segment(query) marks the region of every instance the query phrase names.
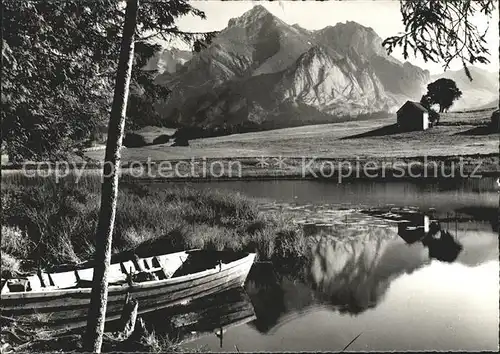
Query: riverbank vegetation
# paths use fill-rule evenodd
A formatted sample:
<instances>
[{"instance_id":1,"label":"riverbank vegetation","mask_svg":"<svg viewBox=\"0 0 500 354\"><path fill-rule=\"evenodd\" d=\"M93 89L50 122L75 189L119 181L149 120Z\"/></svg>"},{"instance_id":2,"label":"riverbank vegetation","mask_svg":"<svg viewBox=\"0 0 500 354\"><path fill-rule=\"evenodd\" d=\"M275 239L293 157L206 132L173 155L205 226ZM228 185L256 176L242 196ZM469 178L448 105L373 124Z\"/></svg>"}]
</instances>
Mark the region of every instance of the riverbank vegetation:
<instances>
[{"instance_id":1,"label":"riverbank vegetation","mask_svg":"<svg viewBox=\"0 0 500 354\"><path fill-rule=\"evenodd\" d=\"M280 258L280 261L300 258L305 246L301 232L284 216L277 213L260 213L257 201L238 194L213 190L198 190L191 188L179 188L152 189L148 186L135 184L123 184L120 189L113 243L113 253L133 249L145 243L160 247L167 253L193 248L242 250L256 252L260 260L270 260ZM2 277L10 276L35 269L65 263L75 263L90 259L93 255L95 243L94 237L99 207L100 178L96 176L83 177L78 184L70 181L56 182L49 178L24 178L18 176L11 180L4 178L2 182L2 239L1 243L2 259Z\"/></svg>"}]
</instances>

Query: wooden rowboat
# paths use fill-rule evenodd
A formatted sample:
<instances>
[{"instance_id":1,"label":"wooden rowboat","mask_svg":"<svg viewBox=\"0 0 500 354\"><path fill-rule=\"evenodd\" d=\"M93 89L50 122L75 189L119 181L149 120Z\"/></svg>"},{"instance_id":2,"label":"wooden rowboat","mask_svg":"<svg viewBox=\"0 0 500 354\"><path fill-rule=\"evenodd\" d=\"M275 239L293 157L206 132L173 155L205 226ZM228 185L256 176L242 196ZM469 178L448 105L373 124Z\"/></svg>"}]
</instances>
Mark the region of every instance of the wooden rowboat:
<instances>
[{"instance_id":1,"label":"wooden rowboat","mask_svg":"<svg viewBox=\"0 0 500 354\"><path fill-rule=\"evenodd\" d=\"M128 294L139 303L138 313L141 314L176 305L185 304L195 299L239 286L243 286L255 258L255 254L251 253L223 251L192 250L176 253L117 261L113 259L108 277L109 285L106 321L119 320L123 305ZM90 302L91 285L94 267L79 267L73 266L29 276L23 279L10 279L2 282L1 299L2 315L15 318L19 322L29 321L47 325L52 329L84 327Z\"/></svg>"}]
</instances>

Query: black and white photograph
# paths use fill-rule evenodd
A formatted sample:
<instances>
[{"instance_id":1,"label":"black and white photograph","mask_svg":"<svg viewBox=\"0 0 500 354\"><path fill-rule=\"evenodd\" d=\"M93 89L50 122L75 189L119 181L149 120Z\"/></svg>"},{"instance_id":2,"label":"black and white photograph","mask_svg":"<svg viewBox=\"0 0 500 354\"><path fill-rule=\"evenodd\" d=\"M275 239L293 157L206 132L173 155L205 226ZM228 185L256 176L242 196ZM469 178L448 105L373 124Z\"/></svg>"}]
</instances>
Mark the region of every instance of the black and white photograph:
<instances>
[{"instance_id":1,"label":"black and white photograph","mask_svg":"<svg viewBox=\"0 0 500 354\"><path fill-rule=\"evenodd\" d=\"M378 352L499 352L500 281L499 276L500 129L499 0L334 0L330 1L174 0L2 0L1 96L1 353L51 353Z\"/></svg>"}]
</instances>

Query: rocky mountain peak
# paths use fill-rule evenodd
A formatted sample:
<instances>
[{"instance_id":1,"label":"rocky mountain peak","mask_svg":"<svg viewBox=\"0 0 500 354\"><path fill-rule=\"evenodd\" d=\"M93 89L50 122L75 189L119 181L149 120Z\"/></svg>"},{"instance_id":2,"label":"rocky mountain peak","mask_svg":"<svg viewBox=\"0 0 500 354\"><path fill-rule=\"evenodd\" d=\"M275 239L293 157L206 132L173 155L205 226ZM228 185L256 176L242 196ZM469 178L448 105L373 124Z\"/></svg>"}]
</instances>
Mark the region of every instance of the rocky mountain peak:
<instances>
[{"instance_id":1,"label":"rocky mountain peak","mask_svg":"<svg viewBox=\"0 0 500 354\"><path fill-rule=\"evenodd\" d=\"M278 19L268 11L265 7L261 5L257 5L248 11L243 14L239 17L230 19L228 25L230 27L234 26L245 27L252 24L268 19Z\"/></svg>"},{"instance_id":2,"label":"rocky mountain peak","mask_svg":"<svg viewBox=\"0 0 500 354\"><path fill-rule=\"evenodd\" d=\"M270 13L264 6L258 5L237 18L231 19L227 28L220 32L209 47L198 53L179 71L171 75L159 76L158 82L175 88L162 109L162 115L176 124L191 126L215 127L220 126L259 129L332 122L342 117L375 114L391 110L408 99L419 100L428 80L428 74L419 68L403 64L387 54L381 44L382 40L373 29L349 20L317 31L308 30L296 25L289 25Z\"/></svg>"},{"instance_id":3,"label":"rocky mountain peak","mask_svg":"<svg viewBox=\"0 0 500 354\"><path fill-rule=\"evenodd\" d=\"M251 9L243 14L242 17L256 18L270 14L270 12L262 5L256 5Z\"/></svg>"},{"instance_id":4,"label":"rocky mountain peak","mask_svg":"<svg viewBox=\"0 0 500 354\"><path fill-rule=\"evenodd\" d=\"M363 53L367 58L375 55L387 57L387 55L382 45L382 40L373 29L362 25L352 21L348 21L345 23L338 23L334 26L329 26L321 30L315 32L316 37L322 42L328 45L334 46L338 51L344 52L353 49L358 53Z\"/></svg>"}]
</instances>

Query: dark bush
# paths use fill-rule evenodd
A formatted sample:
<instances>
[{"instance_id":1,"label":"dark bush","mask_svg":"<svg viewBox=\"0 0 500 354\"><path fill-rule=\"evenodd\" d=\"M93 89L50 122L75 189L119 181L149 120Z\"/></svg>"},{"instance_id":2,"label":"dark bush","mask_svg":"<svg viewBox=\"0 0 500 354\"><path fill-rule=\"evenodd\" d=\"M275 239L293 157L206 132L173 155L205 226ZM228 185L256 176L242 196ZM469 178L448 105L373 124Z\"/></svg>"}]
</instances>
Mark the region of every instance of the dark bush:
<instances>
[{"instance_id":1,"label":"dark bush","mask_svg":"<svg viewBox=\"0 0 500 354\"><path fill-rule=\"evenodd\" d=\"M440 116L440 114L432 109L429 109L429 121L431 122L432 126L435 126L439 124Z\"/></svg>"},{"instance_id":2,"label":"dark bush","mask_svg":"<svg viewBox=\"0 0 500 354\"><path fill-rule=\"evenodd\" d=\"M153 140L153 143L154 145L159 144L164 144L169 142L171 138L171 136L167 134L162 134Z\"/></svg>"},{"instance_id":3,"label":"dark bush","mask_svg":"<svg viewBox=\"0 0 500 354\"><path fill-rule=\"evenodd\" d=\"M172 146L189 146L189 141L185 138L176 138Z\"/></svg>"},{"instance_id":4,"label":"dark bush","mask_svg":"<svg viewBox=\"0 0 500 354\"><path fill-rule=\"evenodd\" d=\"M495 130L498 129L499 125L500 115L500 111L498 110L497 110L493 112L491 116L490 127Z\"/></svg>"},{"instance_id":5,"label":"dark bush","mask_svg":"<svg viewBox=\"0 0 500 354\"><path fill-rule=\"evenodd\" d=\"M173 136L176 140L182 139L183 140L195 139L200 138L208 137L210 136L210 132L206 129L198 127L182 127L177 130Z\"/></svg>"},{"instance_id":6,"label":"dark bush","mask_svg":"<svg viewBox=\"0 0 500 354\"><path fill-rule=\"evenodd\" d=\"M145 139L142 135L135 133L127 133L123 141L123 145L128 148L141 147L148 145L147 141Z\"/></svg>"}]
</instances>

